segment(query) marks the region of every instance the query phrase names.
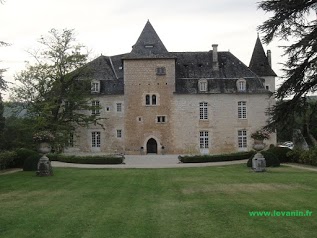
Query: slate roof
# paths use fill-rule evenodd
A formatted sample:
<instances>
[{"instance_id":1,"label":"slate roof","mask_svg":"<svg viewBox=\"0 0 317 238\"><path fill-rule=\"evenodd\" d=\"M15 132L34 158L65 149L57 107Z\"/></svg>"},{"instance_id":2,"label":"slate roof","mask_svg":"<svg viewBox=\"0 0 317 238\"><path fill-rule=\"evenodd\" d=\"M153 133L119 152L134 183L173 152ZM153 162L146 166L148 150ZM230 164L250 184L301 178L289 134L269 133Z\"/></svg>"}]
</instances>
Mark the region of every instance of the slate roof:
<instances>
[{"instance_id":1,"label":"slate roof","mask_svg":"<svg viewBox=\"0 0 317 238\"><path fill-rule=\"evenodd\" d=\"M133 45L132 50L129 55L126 56L125 59L133 59L154 58L173 58L173 55L169 53L157 34L150 22L151 21L147 21L147 22L136 43Z\"/></svg>"},{"instance_id":2,"label":"slate roof","mask_svg":"<svg viewBox=\"0 0 317 238\"><path fill-rule=\"evenodd\" d=\"M264 76L277 76L269 64L268 59L263 48L263 46L259 37L258 35L254 49L249 66L250 69L259 76L263 77Z\"/></svg>"},{"instance_id":3,"label":"slate roof","mask_svg":"<svg viewBox=\"0 0 317 238\"><path fill-rule=\"evenodd\" d=\"M219 70L214 70L212 66L213 64L213 51L201 52L168 52L149 21L148 21L136 43L130 53L112 56L101 56L87 64L85 74L83 77L100 80L101 89L100 93L105 95L120 94L124 94L123 63L124 60L141 59L175 58L176 83L175 89L175 93L185 94L198 93L198 81L203 78L208 80L208 89L206 93L237 93L236 80L243 78L246 80L247 89L245 93L269 93L264 87L264 80L258 76L265 76L276 75L268 64L261 42L257 40L250 64L253 68L249 68L233 55L229 52L218 52L218 60ZM263 61L267 63L264 71L258 71L257 64Z\"/></svg>"},{"instance_id":4,"label":"slate roof","mask_svg":"<svg viewBox=\"0 0 317 238\"><path fill-rule=\"evenodd\" d=\"M184 94L199 93L198 88L198 81L201 79L207 79L208 83L208 91L202 93L238 93L236 83L238 79L245 78L247 90L242 93L262 93L267 92L263 85L264 80L260 78L230 52L218 52L219 70L212 70L212 59L213 51L207 52L178 52L172 53L177 57L176 62L176 93Z\"/></svg>"}]
</instances>

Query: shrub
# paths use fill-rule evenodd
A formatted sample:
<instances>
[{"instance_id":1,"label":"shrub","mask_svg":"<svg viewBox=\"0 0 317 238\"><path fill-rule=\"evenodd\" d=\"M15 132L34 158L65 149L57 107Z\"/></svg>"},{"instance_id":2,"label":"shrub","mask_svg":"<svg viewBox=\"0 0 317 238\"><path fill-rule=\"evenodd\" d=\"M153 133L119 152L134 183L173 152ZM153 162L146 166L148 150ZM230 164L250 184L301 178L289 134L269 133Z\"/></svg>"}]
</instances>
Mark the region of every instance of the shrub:
<instances>
[{"instance_id":1,"label":"shrub","mask_svg":"<svg viewBox=\"0 0 317 238\"><path fill-rule=\"evenodd\" d=\"M196 163L215 162L228 161L241 160L248 159L255 154L253 153L255 152L251 151L249 152L241 152L228 154L212 155L204 155L184 156L179 156L178 159L183 163Z\"/></svg>"},{"instance_id":2,"label":"shrub","mask_svg":"<svg viewBox=\"0 0 317 238\"><path fill-rule=\"evenodd\" d=\"M268 149L267 151L274 154L279 160L282 163L290 162L291 161L291 157L287 156L287 155L291 150L292 152L292 150L286 147L270 147L269 151Z\"/></svg>"},{"instance_id":3,"label":"shrub","mask_svg":"<svg viewBox=\"0 0 317 238\"><path fill-rule=\"evenodd\" d=\"M310 165L317 166L317 147L314 147L309 150L305 151L307 150L296 149L292 151L288 152L288 156L291 158L291 162L300 163Z\"/></svg>"},{"instance_id":4,"label":"shrub","mask_svg":"<svg viewBox=\"0 0 317 238\"><path fill-rule=\"evenodd\" d=\"M60 159L61 155L62 154L54 153L51 153L47 154L47 156L50 160L51 161L58 161Z\"/></svg>"},{"instance_id":5,"label":"shrub","mask_svg":"<svg viewBox=\"0 0 317 238\"><path fill-rule=\"evenodd\" d=\"M269 151L262 151L261 153L265 159L266 161L266 167L276 167L280 166L280 162L276 155L272 153L268 150ZM247 163L247 167L252 167L252 161L253 157L249 158L249 159Z\"/></svg>"},{"instance_id":6,"label":"shrub","mask_svg":"<svg viewBox=\"0 0 317 238\"><path fill-rule=\"evenodd\" d=\"M16 152L12 151L4 151L6 152L1 152L0 155L0 170L6 169L12 167L12 164L13 162L17 156Z\"/></svg>"},{"instance_id":7,"label":"shrub","mask_svg":"<svg viewBox=\"0 0 317 238\"><path fill-rule=\"evenodd\" d=\"M62 162L70 163L89 164L122 164L124 160L124 156L118 156L114 155L110 156L71 156L59 155L56 157L55 158ZM48 156L50 159L49 155Z\"/></svg>"},{"instance_id":8,"label":"shrub","mask_svg":"<svg viewBox=\"0 0 317 238\"><path fill-rule=\"evenodd\" d=\"M37 155L38 153L36 151L28 149L20 148L21 149L16 149L15 151L17 155L13 163L13 167L22 168L23 168L24 162L28 157Z\"/></svg>"},{"instance_id":9,"label":"shrub","mask_svg":"<svg viewBox=\"0 0 317 238\"><path fill-rule=\"evenodd\" d=\"M32 155L30 156L26 159L25 159L23 167L23 171L37 171L37 165L39 161L39 160L41 157L42 156L38 154L36 155Z\"/></svg>"},{"instance_id":10,"label":"shrub","mask_svg":"<svg viewBox=\"0 0 317 238\"><path fill-rule=\"evenodd\" d=\"M261 152L264 157L266 161L266 166L269 167L276 167L280 166L280 162L277 156L273 153L269 151L265 151Z\"/></svg>"}]
</instances>

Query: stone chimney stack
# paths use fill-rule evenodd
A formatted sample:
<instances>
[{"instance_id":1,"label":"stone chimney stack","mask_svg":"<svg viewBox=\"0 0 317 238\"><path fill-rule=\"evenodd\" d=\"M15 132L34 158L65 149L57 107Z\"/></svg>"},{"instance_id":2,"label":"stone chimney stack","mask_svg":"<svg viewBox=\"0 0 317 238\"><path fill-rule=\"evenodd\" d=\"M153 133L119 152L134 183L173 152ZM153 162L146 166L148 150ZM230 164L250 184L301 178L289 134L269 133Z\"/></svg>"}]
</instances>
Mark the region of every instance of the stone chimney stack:
<instances>
[{"instance_id":1,"label":"stone chimney stack","mask_svg":"<svg viewBox=\"0 0 317 238\"><path fill-rule=\"evenodd\" d=\"M271 68L272 66L271 54L271 50L267 50L267 56L268 62L270 66Z\"/></svg>"},{"instance_id":2,"label":"stone chimney stack","mask_svg":"<svg viewBox=\"0 0 317 238\"><path fill-rule=\"evenodd\" d=\"M214 44L212 45L213 51L213 60L212 64L213 70L217 71L219 70L218 57L218 52L217 47L218 49L218 44Z\"/></svg>"}]
</instances>

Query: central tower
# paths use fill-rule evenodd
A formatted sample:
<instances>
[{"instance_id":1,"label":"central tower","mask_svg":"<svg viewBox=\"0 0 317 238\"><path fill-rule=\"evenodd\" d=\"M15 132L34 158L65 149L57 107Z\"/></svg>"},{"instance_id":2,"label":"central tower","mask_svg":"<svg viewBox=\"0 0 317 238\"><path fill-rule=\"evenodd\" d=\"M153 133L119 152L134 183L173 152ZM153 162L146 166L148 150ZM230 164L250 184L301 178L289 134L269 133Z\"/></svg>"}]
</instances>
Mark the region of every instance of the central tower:
<instances>
[{"instance_id":1,"label":"central tower","mask_svg":"<svg viewBox=\"0 0 317 238\"><path fill-rule=\"evenodd\" d=\"M145 26L135 45L132 47L132 51L123 59L124 78L125 110L125 150L127 154L166 153L171 153L173 149L171 117L171 107L173 96L175 89L175 57L170 53L167 50L149 21L148 20Z\"/></svg>"}]
</instances>

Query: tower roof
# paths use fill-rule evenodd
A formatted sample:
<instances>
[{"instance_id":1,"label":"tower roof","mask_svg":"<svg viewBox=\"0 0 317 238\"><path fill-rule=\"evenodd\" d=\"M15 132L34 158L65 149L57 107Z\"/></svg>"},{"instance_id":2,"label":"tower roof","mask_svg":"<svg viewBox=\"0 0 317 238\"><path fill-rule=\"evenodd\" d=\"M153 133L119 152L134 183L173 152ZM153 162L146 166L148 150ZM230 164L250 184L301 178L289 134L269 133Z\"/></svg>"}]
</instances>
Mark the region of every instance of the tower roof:
<instances>
[{"instance_id":1,"label":"tower roof","mask_svg":"<svg viewBox=\"0 0 317 238\"><path fill-rule=\"evenodd\" d=\"M251 59L249 66L250 70L257 74L259 76L277 76L270 66L268 59L266 55L262 44L258 35L256 42Z\"/></svg>"},{"instance_id":2,"label":"tower roof","mask_svg":"<svg viewBox=\"0 0 317 238\"><path fill-rule=\"evenodd\" d=\"M154 29L149 20L148 20L136 43L135 44L132 48L133 48L130 54L125 58L173 58L173 57L167 50Z\"/></svg>"}]
</instances>

